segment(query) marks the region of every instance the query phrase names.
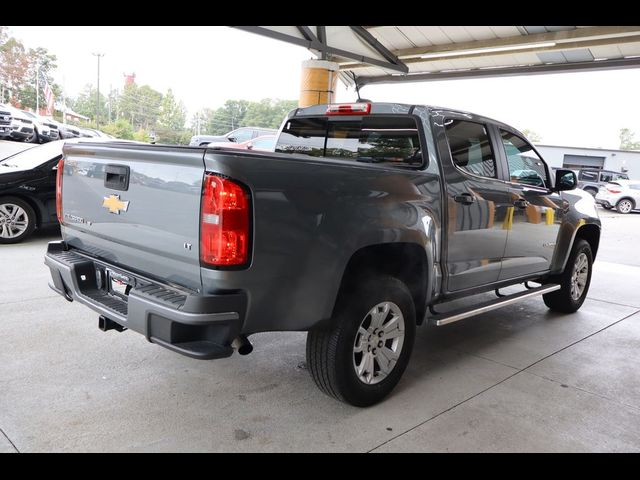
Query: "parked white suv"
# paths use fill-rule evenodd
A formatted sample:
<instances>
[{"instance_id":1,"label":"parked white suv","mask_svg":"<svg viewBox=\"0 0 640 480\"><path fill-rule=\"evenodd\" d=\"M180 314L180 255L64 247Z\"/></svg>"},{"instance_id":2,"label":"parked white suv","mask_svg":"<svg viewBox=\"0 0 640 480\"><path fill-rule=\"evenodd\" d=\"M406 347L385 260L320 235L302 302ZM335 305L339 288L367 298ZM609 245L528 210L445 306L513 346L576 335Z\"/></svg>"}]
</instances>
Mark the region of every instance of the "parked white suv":
<instances>
[{"instance_id":1,"label":"parked white suv","mask_svg":"<svg viewBox=\"0 0 640 480\"><path fill-rule=\"evenodd\" d=\"M601 187L595 197L596 203L602 205L604 208L611 209L615 208L619 213L626 214L639 207L640 207L640 180L617 180L614 182L608 182L605 186Z\"/></svg>"},{"instance_id":2,"label":"parked white suv","mask_svg":"<svg viewBox=\"0 0 640 480\"><path fill-rule=\"evenodd\" d=\"M8 105L0 105L0 109L11 112L12 117L10 138L16 140L23 141L33 136L34 132L34 127L33 120L20 110Z\"/></svg>"},{"instance_id":3,"label":"parked white suv","mask_svg":"<svg viewBox=\"0 0 640 480\"><path fill-rule=\"evenodd\" d=\"M32 112L22 111L23 115L24 114L32 120L34 124L34 132L32 136L25 141L32 143L43 143L59 139L59 134L58 127L51 121Z\"/></svg>"},{"instance_id":4,"label":"parked white suv","mask_svg":"<svg viewBox=\"0 0 640 480\"><path fill-rule=\"evenodd\" d=\"M0 139L8 139L10 136L12 130L11 125L12 121L12 117L11 113L8 108L4 105L0 104Z\"/></svg>"}]
</instances>

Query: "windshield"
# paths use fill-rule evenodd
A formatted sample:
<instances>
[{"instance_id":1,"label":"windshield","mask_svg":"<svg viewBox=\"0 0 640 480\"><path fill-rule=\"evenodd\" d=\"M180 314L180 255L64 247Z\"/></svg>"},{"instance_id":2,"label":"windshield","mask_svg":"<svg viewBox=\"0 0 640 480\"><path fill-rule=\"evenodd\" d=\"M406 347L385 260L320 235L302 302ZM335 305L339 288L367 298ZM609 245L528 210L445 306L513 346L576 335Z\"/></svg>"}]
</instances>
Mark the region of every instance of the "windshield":
<instances>
[{"instance_id":1,"label":"windshield","mask_svg":"<svg viewBox=\"0 0 640 480\"><path fill-rule=\"evenodd\" d=\"M53 159L62 155L62 148L65 141L55 141L20 152L0 161L0 173L3 173L10 168L14 170L16 169L23 170L29 170L37 167Z\"/></svg>"}]
</instances>

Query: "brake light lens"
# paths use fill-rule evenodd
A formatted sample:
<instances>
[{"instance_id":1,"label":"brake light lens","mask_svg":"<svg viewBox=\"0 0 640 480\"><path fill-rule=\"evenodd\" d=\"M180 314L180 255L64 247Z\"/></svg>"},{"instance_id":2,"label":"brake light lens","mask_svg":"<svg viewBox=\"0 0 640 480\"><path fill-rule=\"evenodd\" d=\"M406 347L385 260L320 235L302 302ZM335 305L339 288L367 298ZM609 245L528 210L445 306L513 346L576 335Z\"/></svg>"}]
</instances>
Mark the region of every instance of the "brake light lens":
<instances>
[{"instance_id":1,"label":"brake light lens","mask_svg":"<svg viewBox=\"0 0 640 480\"><path fill-rule=\"evenodd\" d=\"M56 179L56 211L58 220L61 225L63 223L62 206L62 184L64 165L64 156L59 161L57 166Z\"/></svg>"},{"instance_id":2,"label":"brake light lens","mask_svg":"<svg viewBox=\"0 0 640 480\"><path fill-rule=\"evenodd\" d=\"M241 185L227 178L207 173L204 178L204 182L201 224L201 243L200 254L201 262L213 266L236 266L246 264L248 260L249 249L250 221L249 194Z\"/></svg>"},{"instance_id":3,"label":"brake light lens","mask_svg":"<svg viewBox=\"0 0 640 480\"><path fill-rule=\"evenodd\" d=\"M326 115L362 115L369 114L371 110L371 103L355 103L351 104L329 104L326 111Z\"/></svg>"},{"instance_id":4,"label":"brake light lens","mask_svg":"<svg viewBox=\"0 0 640 480\"><path fill-rule=\"evenodd\" d=\"M619 190L614 187L606 187L607 191L610 193L617 194L622 192L622 190Z\"/></svg>"}]
</instances>

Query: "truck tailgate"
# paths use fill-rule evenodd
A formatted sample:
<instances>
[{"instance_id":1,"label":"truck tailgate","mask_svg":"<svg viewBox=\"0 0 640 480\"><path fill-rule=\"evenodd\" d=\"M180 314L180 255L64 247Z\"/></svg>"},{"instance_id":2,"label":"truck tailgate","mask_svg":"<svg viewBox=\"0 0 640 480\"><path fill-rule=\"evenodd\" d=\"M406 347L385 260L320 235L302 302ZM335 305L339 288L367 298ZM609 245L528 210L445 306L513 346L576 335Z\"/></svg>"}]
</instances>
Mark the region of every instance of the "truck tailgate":
<instances>
[{"instance_id":1,"label":"truck tailgate","mask_svg":"<svg viewBox=\"0 0 640 480\"><path fill-rule=\"evenodd\" d=\"M63 234L67 244L114 264L172 283L198 291L201 287L199 251L200 205L204 169L203 150L185 147L172 147L155 145L80 143L66 145L63 152L65 157L62 191Z\"/></svg>"}]
</instances>

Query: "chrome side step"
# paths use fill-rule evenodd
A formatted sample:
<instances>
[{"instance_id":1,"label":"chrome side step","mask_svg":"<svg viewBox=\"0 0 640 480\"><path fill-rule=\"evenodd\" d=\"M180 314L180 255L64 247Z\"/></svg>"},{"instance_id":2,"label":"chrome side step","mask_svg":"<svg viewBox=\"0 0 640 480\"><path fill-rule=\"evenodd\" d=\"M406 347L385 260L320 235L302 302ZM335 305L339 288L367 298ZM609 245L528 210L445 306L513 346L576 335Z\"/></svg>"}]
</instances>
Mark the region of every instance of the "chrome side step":
<instances>
[{"instance_id":1,"label":"chrome side step","mask_svg":"<svg viewBox=\"0 0 640 480\"><path fill-rule=\"evenodd\" d=\"M429 322L437 326L441 326L461 320L486 312L490 311L533 297L552 292L560 289L562 285L556 284L547 284L536 288L499 298L471 308L463 308L430 317Z\"/></svg>"}]
</instances>

